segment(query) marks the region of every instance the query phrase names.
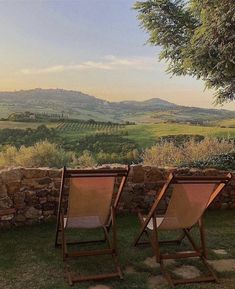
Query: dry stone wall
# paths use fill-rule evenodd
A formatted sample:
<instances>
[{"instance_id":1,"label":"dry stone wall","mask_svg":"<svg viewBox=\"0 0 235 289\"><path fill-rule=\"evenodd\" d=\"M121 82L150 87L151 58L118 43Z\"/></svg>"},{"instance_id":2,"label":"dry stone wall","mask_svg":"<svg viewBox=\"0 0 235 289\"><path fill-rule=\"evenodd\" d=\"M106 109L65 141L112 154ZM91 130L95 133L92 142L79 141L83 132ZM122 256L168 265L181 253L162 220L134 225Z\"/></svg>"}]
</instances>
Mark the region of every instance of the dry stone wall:
<instances>
[{"instance_id":1,"label":"dry stone wall","mask_svg":"<svg viewBox=\"0 0 235 289\"><path fill-rule=\"evenodd\" d=\"M0 227L6 227L22 225L45 221L56 216L59 194L61 175L61 171L57 169L39 168L23 168L11 168L0 171ZM178 174L187 175L218 175L228 173L226 172L213 169L201 170L184 168L186 169L167 168L163 169L155 167L150 167L138 165L131 167L130 173L119 205L119 212L136 212L139 210L147 211L151 205L157 192L160 190L170 172L174 172ZM223 192L213 203L210 207L215 209L228 208L235 209L235 172L232 172L233 179ZM163 201L161 206L164 211L168 200L167 196Z\"/></svg>"}]
</instances>

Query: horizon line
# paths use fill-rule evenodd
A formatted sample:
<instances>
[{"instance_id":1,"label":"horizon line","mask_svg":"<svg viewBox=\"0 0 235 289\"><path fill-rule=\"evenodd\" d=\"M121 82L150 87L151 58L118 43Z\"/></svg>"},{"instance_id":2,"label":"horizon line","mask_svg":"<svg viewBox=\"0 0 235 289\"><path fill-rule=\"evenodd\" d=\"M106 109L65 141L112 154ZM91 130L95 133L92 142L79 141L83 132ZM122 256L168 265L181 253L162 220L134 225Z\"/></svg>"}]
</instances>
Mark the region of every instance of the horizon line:
<instances>
[{"instance_id":1,"label":"horizon line","mask_svg":"<svg viewBox=\"0 0 235 289\"><path fill-rule=\"evenodd\" d=\"M135 99L120 100L114 101L116 100L111 101L101 97L97 96L95 96L86 92L82 92L81 90L70 89L55 87L57 88L48 88L34 87L36 88L24 89L4 90L0 90L0 93L10 93L26 91L45 90L57 90L75 92L80 93L105 101L112 103L129 102L139 102L139 103L155 99L159 99L160 100L165 101L174 105L193 108L209 109L216 110L235 111L234 109L230 109L219 107L221 108L216 107L212 108L207 107L193 106L186 105L173 102L160 97L155 97L149 98L145 100L133 100ZM233 102L232 100L231 103Z\"/></svg>"}]
</instances>

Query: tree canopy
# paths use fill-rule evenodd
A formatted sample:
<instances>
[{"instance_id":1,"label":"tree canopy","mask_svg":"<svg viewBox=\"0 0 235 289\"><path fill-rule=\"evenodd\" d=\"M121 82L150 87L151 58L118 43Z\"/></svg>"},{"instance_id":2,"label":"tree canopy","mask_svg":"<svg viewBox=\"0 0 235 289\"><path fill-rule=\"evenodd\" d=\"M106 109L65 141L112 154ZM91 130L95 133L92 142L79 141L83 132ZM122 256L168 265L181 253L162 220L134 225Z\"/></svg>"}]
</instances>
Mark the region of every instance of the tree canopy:
<instances>
[{"instance_id":1,"label":"tree canopy","mask_svg":"<svg viewBox=\"0 0 235 289\"><path fill-rule=\"evenodd\" d=\"M149 43L153 45L158 45L162 47L160 58L168 61L168 72L174 75L190 75L200 79L204 80L207 88L211 88L215 90L215 101L220 104L230 101L235 100L235 4L234 0L153 0L139 1L133 6L138 12L138 16L142 27L150 34Z\"/></svg>"}]
</instances>

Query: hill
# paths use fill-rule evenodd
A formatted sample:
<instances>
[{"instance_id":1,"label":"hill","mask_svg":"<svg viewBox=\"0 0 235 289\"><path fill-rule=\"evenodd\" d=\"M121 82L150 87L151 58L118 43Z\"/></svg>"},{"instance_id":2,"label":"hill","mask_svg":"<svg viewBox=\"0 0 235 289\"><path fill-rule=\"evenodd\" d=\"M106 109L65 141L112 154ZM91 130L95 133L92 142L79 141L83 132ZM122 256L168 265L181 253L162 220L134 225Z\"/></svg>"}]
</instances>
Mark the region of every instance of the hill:
<instances>
[{"instance_id":1,"label":"hill","mask_svg":"<svg viewBox=\"0 0 235 289\"><path fill-rule=\"evenodd\" d=\"M28 111L36 113L63 113L69 115L70 118L87 119L94 119L100 121L108 121L121 122L129 120L139 122L149 122L149 123L170 121L173 122L182 122L197 123L214 121L219 120L235 118L235 112L221 109L207 109L181 106L158 98L155 98L144 101L131 101L111 102L77 91L58 89L38 89L16 91L12 92L0 92L0 118L8 115L13 112L19 112Z\"/></svg>"}]
</instances>

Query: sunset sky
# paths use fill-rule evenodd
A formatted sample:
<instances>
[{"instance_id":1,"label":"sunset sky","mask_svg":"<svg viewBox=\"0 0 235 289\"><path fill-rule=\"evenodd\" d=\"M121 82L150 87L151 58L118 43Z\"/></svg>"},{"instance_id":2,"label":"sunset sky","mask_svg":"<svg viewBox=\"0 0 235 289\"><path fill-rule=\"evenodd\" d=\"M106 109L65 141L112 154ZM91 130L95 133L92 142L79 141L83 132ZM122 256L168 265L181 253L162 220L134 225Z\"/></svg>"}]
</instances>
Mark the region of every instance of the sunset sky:
<instances>
[{"instance_id":1,"label":"sunset sky","mask_svg":"<svg viewBox=\"0 0 235 289\"><path fill-rule=\"evenodd\" d=\"M158 62L157 58L160 48L146 46L147 34L139 28L139 23L136 17L136 12L132 8L134 1L128 0L107 0L45 1L33 0L23 1L1 0L0 7L0 91L37 88L60 88L78 90L108 100L115 101L131 99L142 100L157 97L180 104L194 106L213 107L213 91L204 91L204 85L201 81L187 77L171 77L165 73L166 64ZM235 110L235 102L224 106L226 108Z\"/></svg>"}]
</instances>

